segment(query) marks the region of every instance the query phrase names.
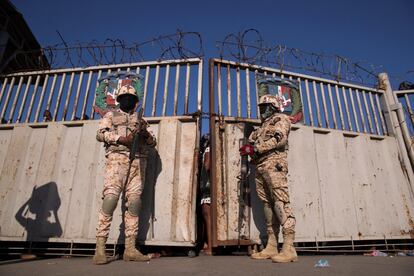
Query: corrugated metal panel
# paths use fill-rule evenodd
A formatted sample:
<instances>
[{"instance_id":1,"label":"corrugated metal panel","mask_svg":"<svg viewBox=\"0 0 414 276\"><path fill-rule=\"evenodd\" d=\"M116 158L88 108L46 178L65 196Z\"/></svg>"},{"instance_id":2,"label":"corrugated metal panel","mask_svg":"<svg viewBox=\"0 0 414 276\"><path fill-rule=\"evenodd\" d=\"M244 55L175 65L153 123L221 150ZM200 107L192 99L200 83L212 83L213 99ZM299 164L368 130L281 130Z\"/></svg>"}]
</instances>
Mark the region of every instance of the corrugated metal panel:
<instances>
[{"instance_id":1,"label":"corrugated metal panel","mask_svg":"<svg viewBox=\"0 0 414 276\"><path fill-rule=\"evenodd\" d=\"M411 187L398 160L398 148L395 138L390 137L315 128L306 126L292 126L288 158L289 164L289 181L292 205L297 221L297 229L296 241L317 241L413 238L414 228L414 199ZM229 120L220 128L216 127L218 136L216 147L217 162L216 166L217 220L217 240L222 241L238 239L238 222L237 188L237 177L240 173L240 156L238 152L239 140L243 138L245 123ZM260 238L266 236L263 215L262 205L255 192L254 175L254 167L251 167L250 183L251 191L251 202L250 239L258 242ZM220 146L220 140L225 143Z\"/></svg>"},{"instance_id":2,"label":"corrugated metal panel","mask_svg":"<svg viewBox=\"0 0 414 276\"><path fill-rule=\"evenodd\" d=\"M71 123L21 124L3 126L0 131L0 240L13 240L94 242L98 211L101 205L104 167L104 146L95 139L98 121L84 121ZM150 118L151 127L158 138L157 151L153 151L149 157L143 199L143 208L141 212L139 238L147 244L158 245L192 245L195 241L195 195L196 155L198 142L198 121L187 117ZM110 232L110 242L119 242L122 237L120 230L123 226L119 201Z\"/></svg>"}]
</instances>

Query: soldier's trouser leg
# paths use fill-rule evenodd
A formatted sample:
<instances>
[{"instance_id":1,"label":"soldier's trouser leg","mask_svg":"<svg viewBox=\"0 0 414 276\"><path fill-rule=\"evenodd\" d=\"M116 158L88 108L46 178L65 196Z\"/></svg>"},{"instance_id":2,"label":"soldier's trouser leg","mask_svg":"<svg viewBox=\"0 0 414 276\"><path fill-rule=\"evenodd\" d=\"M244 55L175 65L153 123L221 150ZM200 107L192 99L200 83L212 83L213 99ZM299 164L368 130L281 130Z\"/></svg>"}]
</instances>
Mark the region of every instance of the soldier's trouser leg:
<instances>
[{"instance_id":1,"label":"soldier's trouser leg","mask_svg":"<svg viewBox=\"0 0 414 276\"><path fill-rule=\"evenodd\" d=\"M264 182L259 173L256 178L256 186L259 198L263 201L264 207L264 215L268 237L266 248L260 252L254 253L250 256L254 259L268 259L277 254L278 252L277 248L278 242L277 238L279 231L279 224L275 221L276 219L274 215L272 206L270 202L271 202L269 195L265 192L264 187Z\"/></svg>"},{"instance_id":2,"label":"soldier's trouser leg","mask_svg":"<svg viewBox=\"0 0 414 276\"><path fill-rule=\"evenodd\" d=\"M99 213L97 229L97 240L95 254L93 260L94 264L103 264L108 262L105 254L105 244L108 237L113 216L113 213L116 207L123 185L123 180L126 173L125 164L125 156L117 153L112 153L107 156L105 167L105 171L103 195L103 201L101 209Z\"/></svg>"},{"instance_id":3,"label":"soldier's trouser leg","mask_svg":"<svg viewBox=\"0 0 414 276\"><path fill-rule=\"evenodd\" d=\"M136 240L138 231L139 217L139 213L141 206L141 196L143 188L144 179L145 175L145 167L146 163L144 159L135 159L132 165L129 180L125 188L126 203L127 209L125 213L125 249L123 257L124 261L146 261L150 260L150 257L141 253L141 252L136 249Z\"/></svg>"},{"instance_id":4,"label":"soldier's trouser leg","mask_svg":"<svg viewBox=\"0 0 414 276\"><path fill-rule=\"evenodd\" d=\"M271 258L273 262L292 262L297 260L297 256L296 251L293 245L294 239L296 221L291 208L287 180L287 162L284 160L278 160L269 166L267 171L264 175L265 182L269 184L269 189L271 193L273 204L273 210L279 221L282 228L283 240L284 238L283 246L281 252Z\"/></svg>"}]
</instances>

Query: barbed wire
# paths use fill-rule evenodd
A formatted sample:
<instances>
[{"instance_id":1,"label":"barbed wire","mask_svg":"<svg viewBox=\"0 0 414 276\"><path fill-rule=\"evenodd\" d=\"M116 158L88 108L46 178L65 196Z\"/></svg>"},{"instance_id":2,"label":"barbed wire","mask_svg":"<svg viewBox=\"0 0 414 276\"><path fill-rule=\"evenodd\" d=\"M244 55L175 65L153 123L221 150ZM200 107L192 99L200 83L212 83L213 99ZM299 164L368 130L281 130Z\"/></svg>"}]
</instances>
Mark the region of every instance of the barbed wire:
<instances>
[{"instance_id":1,"label":"barbed wire","mask_svg":"<svg viewBox=\"0 0 414 276\"><path fill-rule=\"evenodd\" d=\"M81 42L77 42L69 45L62 39L63 43L45 47L40 50L26 51L22 51L15 55L14 59L20 58L20 63L30 57L37 56L38 60L38 67L46 69L54 69L72 67L84 67L100 65L138 62L148 60L185 59L204 56L203 43L201 34L197 32L186 32L179 30L175 33L156 37L143 42L128 43L120 39L106 39L103 43L96 40L87 43ZM43 62L46 57L47 63Z\"/></svg>"},{"instance_id":2,"label":"barbed wire","mask_svg":"<svg viewBox=\"0 0 414 276\"><path fill-rule=\"evenodd\" d=\"M203 39L200 33L177 30L176 33L156 37L146 41L129 43L123 40L109 38L101 42L94 40L87 42L76 42L68 45L63 39L61 43L35 50L18 52L1 65L1 70L14 60L19 62L21 68L54 69L76 67L84 67L113 64L138 62L148 60L186 59L196 57L200 58L204 57ZM236 61L264 66L275 67L281 70L294 71L300 73L310 73L340 81L342 80L364 84L377 85L377 74L385 70L382 66L378 66L366 61L354 61L339 55L332 55L311 52L282 45L266 46L259 31L252 28L241 32L228 34L223 41L218 41L217 45L220 58L230 58ZM403 77L390 74L390 78L397 82L404 81L414 76L414 70L409 70Z\"/></svg>"},{"instance_id":3,"label":"barbed wire","mask_svg":"<svg viewBox=\"0 0 414 276\"><path fill-rule=\"evenodd\" d=\"M322 77L326 77L340 81L344 80L364 84L376 85L378 81L377 75L383 70L383 66L378 66L365 61L354 61L339 55L330 55L305 51L297 48L291 48L284 45L266 46L259 31L255 29L248 29L238 33L233 33L226 36L223 41L218 41L217 47L221 58L230 58L235 59L239 62L279 68L288 71L293 70L304 73L313 73Z\"/></svg>"}]
</instances>

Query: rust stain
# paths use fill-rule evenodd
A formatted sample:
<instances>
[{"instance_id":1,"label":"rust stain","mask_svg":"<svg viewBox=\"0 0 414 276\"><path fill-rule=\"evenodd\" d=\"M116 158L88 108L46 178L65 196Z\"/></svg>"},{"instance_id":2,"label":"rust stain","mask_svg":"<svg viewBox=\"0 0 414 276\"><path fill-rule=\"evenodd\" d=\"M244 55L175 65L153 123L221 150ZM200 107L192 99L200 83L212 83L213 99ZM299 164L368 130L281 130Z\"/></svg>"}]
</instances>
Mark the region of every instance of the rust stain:
<instances>
[{"instance_id":1,"label":"rust stain","mask_svg":"<svg viewBox=\"0 0 414 276\"><path fill-rule=\"evenodd\" d=\"M409 231L401 230L401 232L404 236L404 234L409 234L411 238L414 238L414 222L407 204L407 202L406 198L404 194L402 194L403 202L404 203L403 205L405 209L407 217L408 217L408 222L409 226L411 229Z\"/></svg>"}]
</instances>

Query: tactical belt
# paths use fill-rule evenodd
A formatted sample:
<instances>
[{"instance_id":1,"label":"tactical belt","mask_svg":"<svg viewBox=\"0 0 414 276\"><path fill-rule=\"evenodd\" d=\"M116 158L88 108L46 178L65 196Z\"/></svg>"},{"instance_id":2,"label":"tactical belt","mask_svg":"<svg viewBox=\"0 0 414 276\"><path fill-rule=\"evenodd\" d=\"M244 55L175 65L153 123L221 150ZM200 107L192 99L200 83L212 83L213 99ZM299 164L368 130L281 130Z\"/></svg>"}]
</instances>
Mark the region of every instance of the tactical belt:
<instances>
[{"instance_id":1,"label":"tactical belt","mask_svg":"<svg viewBox=\"0 0 414 276\"><path fill-rule=\"evenodd\" d=\"M284 152L285 150L286 149L282 150L273 149L261 154L256 153L253 155L253 159L255 163L259 163L266 159L267 158L274 154L276 154L280 152Z\"/></svg>"}]
</instances>

